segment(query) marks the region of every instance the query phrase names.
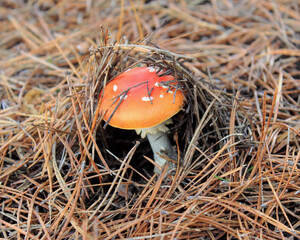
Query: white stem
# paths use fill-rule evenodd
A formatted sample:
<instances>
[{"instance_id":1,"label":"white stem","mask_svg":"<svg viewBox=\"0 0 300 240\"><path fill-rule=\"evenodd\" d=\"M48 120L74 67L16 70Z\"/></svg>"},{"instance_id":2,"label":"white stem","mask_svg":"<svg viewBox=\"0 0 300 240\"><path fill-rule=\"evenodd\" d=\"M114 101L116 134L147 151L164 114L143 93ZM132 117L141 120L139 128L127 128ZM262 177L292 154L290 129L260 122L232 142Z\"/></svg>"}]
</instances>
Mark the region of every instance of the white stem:
<instances>
[{"instance_id":1,"label":"white stem","mask_svg":"<svg viewBox=\"0 0 300 240\"><path fill-rule=\"evenodd\" d=\"M157 153L163 154L163 152L172 153L173 151L171 144L168 137L166 133L159 131L158 130L155 134L147 133L147 137L153 151L154 157L155 162L161 167L163 167L166 162L166 160L158 155ZM155 172L159 172L159 170L155 168Z\"/></svg>"}]
</instances>

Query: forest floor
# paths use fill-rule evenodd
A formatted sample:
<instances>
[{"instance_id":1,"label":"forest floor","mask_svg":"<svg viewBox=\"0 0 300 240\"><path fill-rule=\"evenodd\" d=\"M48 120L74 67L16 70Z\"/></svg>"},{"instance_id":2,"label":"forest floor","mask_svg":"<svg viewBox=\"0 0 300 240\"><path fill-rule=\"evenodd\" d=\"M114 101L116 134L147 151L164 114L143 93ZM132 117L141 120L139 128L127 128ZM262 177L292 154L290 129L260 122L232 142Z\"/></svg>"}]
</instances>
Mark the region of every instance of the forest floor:
<instances>
[{"instance_id":1,"label":"forest floor","mask_svg":"<svg viewBox=\"0 0 300 240\"><path fill-rule=\"evenodd\" d=\"M161 1L113 0L109 1L59 0L21 1L1 0L0 6L0 239L271 239L299 239L300 231L300 14L300 2L296 0L252 0L248 1L216 0L169 0ZM174 169L163 168L161 174L153 173L154 161L149 142L132 131L106 127L99 110L102 88L118 74L133 66L153 66L172 74L185 90L185 106L173 119L168 134L178 156L169 160L177 165Z\"/></svg>"}]
</instances>

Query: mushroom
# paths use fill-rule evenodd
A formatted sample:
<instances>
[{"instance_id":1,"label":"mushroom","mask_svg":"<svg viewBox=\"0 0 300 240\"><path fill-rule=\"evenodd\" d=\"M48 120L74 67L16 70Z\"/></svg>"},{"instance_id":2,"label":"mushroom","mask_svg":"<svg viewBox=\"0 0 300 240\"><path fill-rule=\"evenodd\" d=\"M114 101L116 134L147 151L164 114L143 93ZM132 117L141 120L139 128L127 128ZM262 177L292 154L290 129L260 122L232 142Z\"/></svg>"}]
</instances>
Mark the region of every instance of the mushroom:
<instances>
[{"instance_id":1,"label":"mushroom","mask_svg":"<svg viewBox=\"0 0 300 240\"><path fill-rule=\"evenodd\" d=\"M158 69L153 67L139 67L123 72L107 84L100 95L100 112L102 112L103 120L107 122L104 127L108 124L114 127L122 129L133 129L143 137L147 136L154 154L154 161L161 167L165 166L166 159L160 156L163 152L169 155L175 154L166 133L168 130L167 124L172 123L170 118L182 109L184 102L184 95L174 77L170 75L161 76L157 75ZM155 167L155 172L160 173L159 169Z\"/></svg>"}]
</instances>

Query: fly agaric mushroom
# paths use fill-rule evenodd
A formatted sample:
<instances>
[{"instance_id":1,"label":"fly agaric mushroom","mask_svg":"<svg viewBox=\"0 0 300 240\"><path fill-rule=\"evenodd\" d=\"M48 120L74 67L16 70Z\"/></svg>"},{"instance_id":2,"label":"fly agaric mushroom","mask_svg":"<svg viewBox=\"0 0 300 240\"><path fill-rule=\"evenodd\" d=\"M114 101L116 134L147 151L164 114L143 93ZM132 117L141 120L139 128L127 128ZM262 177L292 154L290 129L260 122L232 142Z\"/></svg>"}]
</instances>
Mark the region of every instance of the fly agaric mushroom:
<instances>
[{"instance_id":1,"label":"fly agaric mushroom","mask_svg":"<svg viewBox=\"0 0 300 240\"><path fill-rule=\"evenodd\" d=\"M167 161L158 154L165 153L172 154L173 150L169 140L166 134L167 129L166 124L172 123L171 117L181 110L184 102L184 93L177 87L179 86L172 75L160 76L157 75L157 69L153 67L139 67L123 72L106 85L104 91L100 95L101 100L100 107L100 111L103 115L103 120L108 124L114 127L122 129L133 129L144 138L146 134L154 154L154 161L162 168ZM156 167L154 172L160 172Z\"/></svg>"}]
</instances>

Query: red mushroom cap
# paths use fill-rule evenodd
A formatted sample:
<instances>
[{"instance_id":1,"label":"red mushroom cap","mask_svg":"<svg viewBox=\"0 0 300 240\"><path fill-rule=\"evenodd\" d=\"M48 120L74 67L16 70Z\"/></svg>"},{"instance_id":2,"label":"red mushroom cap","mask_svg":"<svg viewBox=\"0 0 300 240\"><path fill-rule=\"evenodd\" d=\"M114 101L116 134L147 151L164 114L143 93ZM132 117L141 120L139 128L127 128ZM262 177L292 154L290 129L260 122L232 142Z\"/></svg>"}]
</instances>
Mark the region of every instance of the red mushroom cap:
<instances>
[{"instance_id":1,"label":"red mushroom cap","mask_svg":"<svg viewBox=\"0 0 300 240\"><path fill-rule=\"evenodd\" d=\"M100 95L101 102L100 111L104 114L103 118L111 126L123 129L140 129L153 127L167 120L180 111L184 102L184 96L173 76L169 75L159 77L156 73L157 69L152 67L139 67L123 72L105 86L103 97L101 100L102 91Z\"/></svg>"}]
</instances>

